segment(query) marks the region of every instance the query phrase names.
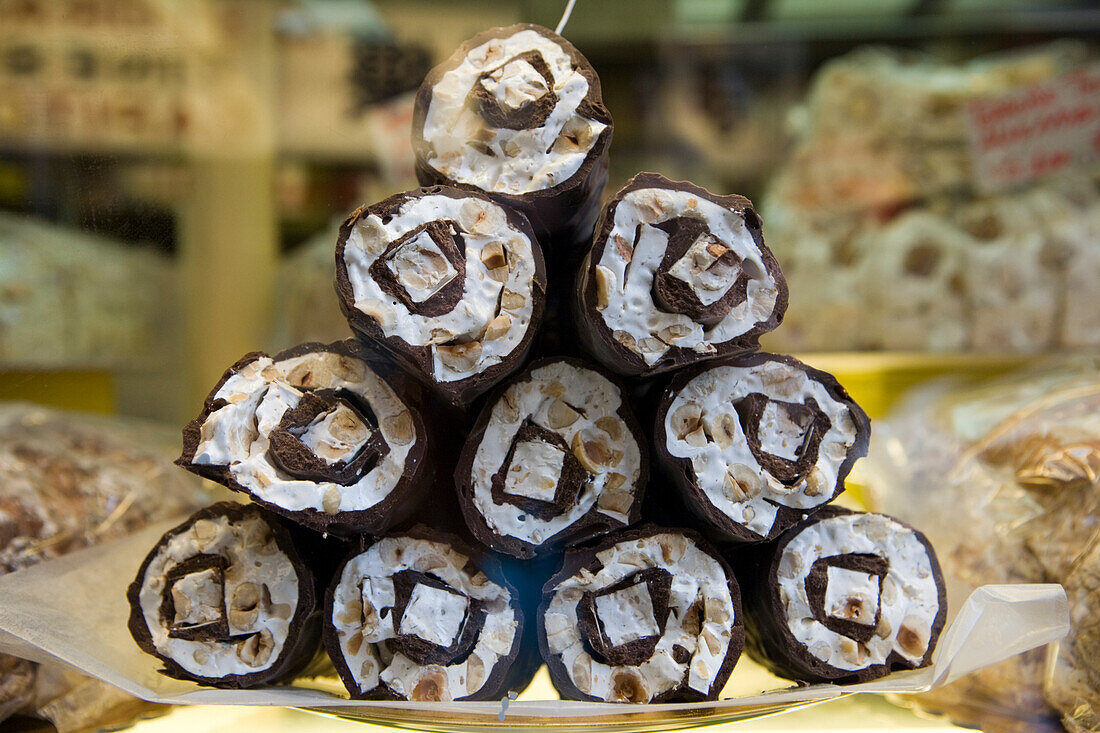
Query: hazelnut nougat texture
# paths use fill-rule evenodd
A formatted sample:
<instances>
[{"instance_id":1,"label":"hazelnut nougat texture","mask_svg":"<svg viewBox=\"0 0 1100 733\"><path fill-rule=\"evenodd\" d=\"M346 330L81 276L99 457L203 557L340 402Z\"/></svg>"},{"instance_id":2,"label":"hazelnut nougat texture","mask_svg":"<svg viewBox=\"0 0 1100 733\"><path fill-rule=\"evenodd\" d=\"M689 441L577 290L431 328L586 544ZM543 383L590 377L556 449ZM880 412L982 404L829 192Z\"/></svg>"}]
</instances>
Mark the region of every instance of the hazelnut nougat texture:
<instances>
[{"instance_id":1,"label":"hazelnut nougat texture","mask_svg":"<svg viewBox=\"0 0 1100 733\"><path fill-rule=\"evenodd\" d=\"M603 371L576 359L552 358L538 361L505 384L484 407L470 433L455 470L455 482L466 523L481 542L499 552L525 559L554 552L563 545L581 542L636 522L648 473L647 443L630 409L626 392Z\"/></svg>"},{"instance_id":2,"label":"hazelnut nougat texture","mask_svg":"<svg viewBox=\"0 0 1100 733\"><path fill-rule=\"evenodd\" d=\"M498 699L509 690L523 690L535 672L537 656L521 646L526 621L514 588L506 582L496 558L464 546L456 537L421 526L409 532L382 537L345 561L327 592L324 616L324 644L352 698L434 701Z\"/></svg>"},{"instance_id":3,"label":"hazelnut nougat texture","mask_svg":"<svg viewBox=\"0 0 1100 733\"><path fill-rule=\"evenodd\" d=\"M830 505L783 533L776 542L758 545L730 555L744 590L748 652L777 675L808 682L863 682L885 675L894 670L927 667L946 619L946 596L942 572L932 547L923 534L886 515L855 512Z\"/></svg>"},{"instance_id":4,"label":"hazelnut nougat texture","mask_svg":"<svg viewBox=\"0 0 1100 733\"><path fill-rule=\"evenodd\" d=\"M257 352L247 355L229 369L206 399L202 412L184 429L184 451L177 463L186 469L248 495L250 499L311 529L345 535L381 531L399 520L428 482L426 430L417 407L395 391L392 378L383 378L367 362L368 355L359 343L351 339L333 344L304 344L272 356Z\"/></svg>"},{"instance_id":5,"label":"hazelnut nougat texture","mask_svg":"<svg viewBox=\"0 0 1100 733\"><path fill-rule=\"evenodd\" d=\"M778 327L787 306L787 286L778 265L762 239L761 222L748 199L740 196L716 196L691 183L671 181L657 174L641 173L628 182L604 209L601 225L577 275L574 309L584 346L605 366L623 375L650 376L704 360L747 353L757 349L759 336Z\"/></svg>"},{"instance_id":6,"label":"hazelnut nougat texture","mask_svg":"<svg viewBox=\"0 0 1100 733\"><path fill-rule=\"evenodd\" d=\"M608 152L612 134L612 117L602 102L599 78L591 65L567 40L545 28L527 23L484 31L462 44L453 55L429 73L416 96L412 134L418 180L422 185L445 184L476 188L507 206L523 212L545 245L577 246L589 238L598 214L600 197L607 180Z\"/></svg>"},{"instance_id":7,"label":"hazelnut nougat texture","mask_svg":"<svg viewBox=\"0 0 1100 733\"><path fill-rule=\"evenodd\" d=\"M521 366L541 322L546 290L546 274L540 246L525 216L473 191L438 186L401 193L371 206L358 209L341 227L336 254L336 288L341 308L354 332L365 342L380 348L451 404L465 405Z\"/></svg>"},{"instance_id":8,"label":"hazelnut nougat texture","mask_svg":"<svg viewBox=\"0 0 1100 733\"><path fill-rule=\"evenodd\" d=\"M147 555L127 593L130 606L129 630L141 649L163 661L166 675L214 687L246 688L289 676L311 659L319 644L320 626L313 574L296 550L289 531L275 517L257 506L223 502L200 510L178 526L168 531Z\"/></svg>"},{"instance_id":9,"label":"hazelnut nougat texture","mask_svg":"<svg viewBox=\"0 0 1100 733\"><path fill-rule=\"evenodd\" d=\"M658 404L654 438L657 458L684 501L707 530L722 541L757 542L772 539L796 522L836 498L844 490L844 481L856 460L867 453L870 434L870 420L833 376L790 357L759 353L745 357L708 363L676 374Z\"/></svg>"},{"instance_id":10,"label":"hazelnut nougat texture","mask_svg":"<svg viewBox=\"0 0 1100 733\"><path fill-rule=\"evenodd\" d=\"M569 549L560 570L546 583L538 616L539 645L556 689L567 699L635 703L716 700L743 649L744 634L739 587L727 564L695 532L647 525L611 534L596 547Z\"/></svg>"}]
</instances>

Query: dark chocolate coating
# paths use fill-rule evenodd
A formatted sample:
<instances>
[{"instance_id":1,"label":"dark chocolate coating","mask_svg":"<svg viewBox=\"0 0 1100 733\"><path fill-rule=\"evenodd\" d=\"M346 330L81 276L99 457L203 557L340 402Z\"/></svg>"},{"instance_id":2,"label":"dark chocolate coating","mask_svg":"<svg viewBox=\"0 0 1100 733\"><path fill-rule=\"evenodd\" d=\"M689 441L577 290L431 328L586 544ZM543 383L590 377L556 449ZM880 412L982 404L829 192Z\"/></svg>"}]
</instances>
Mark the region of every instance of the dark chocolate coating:
<instances>
[{"instance_id":1,"label":"dark chocolate coating","mask_svg":"<svg viewBox=\"0 0 1100 733\"><path fill-rule=\"evenodd\" d=\"M523 372L499 386L485 403L467 438L454 473L454 481L463 515L470 530L477 540L494 551L522 559L544 556L557 551L563 546L582 542L638 521L648 478L647 442L641 427L629 407L629 398L617 380L605 371L580 359L555 357L533 361ZM537 544L497 533L487 522L474 503L473 462L486 430L494 406L512 384L522 382L536 369L558 360L599 373L617 387L622 395L622 401L616 413L626 425L633 440L638 444L641 458L641 469L627 525L622 524L598 510L597 504L565 529ZM588 474L577 462L570 447L566 446L565 461L554 504L531 507L544 517L558 514L572 503ZM498 478L493 477L493 503L504 503L503 492L498 489ZM535 428L541 432L552 432L543 428ZM519 503L509 497L511 503Z\"/></svg>"},{"instance_id":2,"label":"dark chocolate coating","mask_svg":"<svg viewBox=\"0 0 1100 733\"><path fill-rule=\"evenodd\" d=\"M650 702L691 702L717 699L739 659L745 643L745 630L742 612L742 594L736 578L725 559L693 529L667 528L648 523L638 527L621 530L587 546L573 547L566 550L560 569L545 583L537 616L539 649L546 664L553 684L563 698L583 701L606 702L600 698L581 692L572 681L560 657L550 652L545 625L545 618L557 584L577 574L585 568L596 574L603 566L596 555L617 544L663 533L678 533L689 539L703 552L717 561L727 575L734 622L726 655L707 693L703 694L688 687L687 671L680 685L653 698ZM648 658L660 637L647 637L622 645L608 656L606 648L601 651L599 642L591 643L594 636L602 637L598 624L586 610L586 604L584 598L578 605L578 625L582 630L588 630L589 650L594 659L614 665L635 665ZM668 587L664 581L672 582L669 570L661 568L654 573L647 569L626 577L633 578L648 573L639 580L649 583L656 618L663 634L668 614ZM612 591L619 585L614 583L603 591ZM682 657L678 662L686 663Z\"/></svg>"},{"instance_id":3,"label":"dark chocolate coating","mask_svg":"<svg viewBox=\"0 0 1100 733\"><path fill-rule=\"evenodd\" d=\"M335 287L341 308L351 328L360 339L383 350L406 371L433 390L436 394L453 405L463 408L521 366L541 325L546 296L546 270L541 248L530 223L521 212L502 206L509 224L529 240L535 267L534 282L531 289L532 313L526 332L518 345L500 361L469 377L457 381L441 382L435 379L431 348L409 343L397 336L386 336L378 322L355 307L354 290L348 275L344 254L348 238L358 221L373 214L386 221L407 201L430 195L440 195L457 199L470 198L490 199L481 192L447 186L435 186L399 193L369 207L361 207L352 213L340 228L336 251ZM461 275L419 306L424 316L437 316L449 312L462 298L465 267L465 251L459 240L456 251L462 256L461 269L450 254L447 258ZM369 270L387 293L400 291L400 286L385 277L379 277L387 268L377 266L383 261L380 257ZM410 237L411 232L390 245L390 249ZM446 255L452 247L443 245L442 249ZM428 231L435 238L434 232L442 227L436 227ZM406 301L408 297L395 295L399 300Z\"/></svg>"},{"instance_id":4,"label":"dark chocolate coating","mask_svg":"<svg viewBox=\"0 0 1100 733\"><path fill-rule=\"evenodd\" d=\"M200 414L186 425L183 431L183 452L175 463L191 472L247 495L252 501L313 530L344 536L381 532L402 521L414 510L431 481L432 467L426 459L429 453L427 432L417 403L423 398L415 394L416 389L397 374L387 375L387 382L403 401L411 416L416 437L406 458L403 474L396 485L384 499L368 509L328 513L314 509L291 510L260 498L236 481L228 465L199 465L192 462L201 440L201 428L208 416L227 403L215 397L225 382L252 362L267 355L261 352L252 352L243 357L226 371L207 397ZM367 470L374 464L358 460L380 459L389 448L376 444L382 436L376 435L360 454L349 463L341 462L329 467L303 456L296 438L280 434L280 427L272 431L271 451L275 465L284 471L292 471L295 478L348 484L357 468ZM353 338L331 344L308 343L277 353L271 358L276 362L315 352L331 352L362 361L378 374L385 374L386 366ZM308 391L300 410L308 410L315 401L332 401L331 390L317 390L320 395L312 400ZM288 410L283 421L294 421L297 410ZM357 412L369 411L369 407L359 404Z\"/></svg>"},{"instance_id":5,"label":"dark chocolate coating","mask_svg":"<svg viewBox=\"0 0 1100 733\"><path fill-rule=\"evenodd\" d=\"M608 177L608 155L613 129L611 115L603 103L599 78L591 65L577 49L564 38L543 27L526 23L484 30L465 42L443 63L431 70L418 90L415 101L412 136L418 182L424 186L442 184L474 189L485 193L505 206L520 211L530 220L543 245L556 251L578 246L590 237L599 212L600 199ZM424 139L423 128L435 87L446 73L459 66L471 50L493 39L509 37L525 30L532 30L558 44L588 82L588 92L576 111L581 115L606 125L578 170L573 175L551 187L517 195L483 190L449 178L426 162L431 144ZM519 108L517 119L499 118L500 127L519 129L537 126L548 112L541 105L544 101ZM486 119L495 123L498 119L491 111ZM486 111L479 98L471 101Z\"/></svg>"},{"instance_id":6,"label":"dark chocolate coating","mask_svg":"<svg viewBox=\"0 0 1100 733\"><path fill-rule=\"evenodd\" d=\"M312 659L320 644L320 608L314 575L297 550L290 529L284 526L278 518L255 505L243 505L232 502L221 502L199 510L182 523L165 533L146 557L127 591L130 612L128 627L137 645L145 652L160 659L164 664L161 673L173 678L190 681L206 686L231 689L242 689L291 677ZM288 634L280 655L265 669L253 673L208 677L192 674L169 657L156 650L140 604L142 581L149 565L161 548L166 546L174 537L187 531L199 520L224 516L236 521L251 515L261 516L269 527L278 547L289 559L298 577L298 602L295 612L288 625ZM202 627L207 633L174 635L180 638L228 638L228 622L221 624L221 636L217 636L218 630ZM199 555L176 566L180 568L195 559L204 565L217 565L216 556ZM166 612L164 605L171 606L170 582L165 588L165 603L161 608L161 616Z\"/></svg>"},{"instance_id":7,"label":"dark chocolate coating","mask_svg":"<svg viewBox=\"0 0 1100 733\"><path fill-rule=\"evenodd\" d=\"M943 574L932 546L923 534L914 529L917 539L926 550L938 589L938 612L932 625L927 651L918 664L913 664L893 649L884 664L872 665L855 671L836 668L813 656L791 633L779 592L778 579L779 563L786 546L805 529L828 518L859 513L841 507L827 506L785 532L774 542L731 550L728 554L744 593L747 640L746 649L752 658L779 676L804 682L846 684L870 681L896 670L914 669L929 666L938 639L946 622L947 604ZM831 564L878 575L881 580L888 572L888 559L859 554L824 558ZM824 597L824 573L814 573L815 567L807 579L808 594L812 597ZM834 620L828 627L846 636L859 624ZM859 630L851 637L855 641L865 641L867 631ZM876 624L883 602L880 595ZM897 522L904 527L913 529L902 522ZM815 609L815 618L821 619Z\"/></svg>"},{"instance_id":8,"label":"dark chocolate coating","mask_svg":"<svg viewBox=\"0 0 1100 733\"><path fill-rule=\"evenodd\" d=\"M410 530L394 535L446 543L468 558L465 569L472 574L480 571L493 582L508 590L519 626L511 649L489 670L482 686L472 694L455 698L455 700L497 700L511 691L520 692L530 683L538 666L537 654L532 654L527 642L529 621L525 615L519 593L507 580L496 556L473 549L454 535L418 524ZM367 541L363 547L347 557L336 572L325 596L322 631L324 645L342 681L353 699L384 700L408 700L383 682L373 689L361 689L341 651L339 635L332 621L336 589L347 564L373 544ZM484 614L479 604L473 603L462 631L451 648L444 649L419 638L396 637L397 644L392 650L404 653L417 664L446 664L451 660L460 661L475 645L484 621ZM392 610L398 619L411 593L412 587L401 589L395 574L396 601L401 608ZM415 572L418 577L409 581L426 582L437 587L446 588L446 584L434 576Z\"/></svg>"},{"instance_id":9,"label":"dark chocolate coating","mask_svg":"<svg viewBox=\"0 0 1100 733\"><path fill-rule=\"evenodd\" d=\"M749 199L736 195L719 196L691 183L673 181L653 173L640 173L628 182L605 207L592 245L585 257L577 276L574 300L574 314L585 348L606 367L620 374L634 376L649 376L677 369L706 360L747 354L759 348L759 337L780 325L788 304L788 292L785 280L777 262L765 244L761 231L762 223ZM618 342L597 308L596 269L607 246L619 246L610 241L618 205L632 191L650 188L684 191L722 206L742 217L768 273L774 280L778 289L775 305L767 319L757 323L748 331L728 341L714 344L714 354L701 354L690 348L671 346L653 365L647 365L643 358ZM728 311L746 298L747 276L740 275L724 296L708 306L704 306L690 290L678 280L668 275L667 270L687 250L700 230L696 218L678 216L656 225L670 234L670 240L664 258L655 273L653 293L653 306L665 311L682 313L697 322L709 326L721 321ZM740 260L731 252L718 259L725 264L739 264Z\"/></svg>"},{"instance_id":10,"label":"dark chocolate coating","mask_svg":"<svg viewBox=\"0 0 1100 733\"><path fill-rule=\"evenodd\" d=\"M870 437L870 421L866 414L832 375L813 368L791 357L761 352L743 357L709 362L676 374L661 396L654 421L654 448L658 464L686 505L703 525L703 531L714 539L723 542L753 543L771 540L799 521L817 511L844 491L844 481L856 461L867 454ZM673 456L668 450L665 429L666 417L677 394L691 381L706 371L725 366L752 367L769 361L782 363L805 372L808 378L823 385L833 399L846 405L856 427L855 439L837 473L837 482L828 500L817 507L803 509L776 504L778 511L772 527L767 536L762 536L735 521L713 505L698 485L690 458ZM818 446L829 425L820 426L815 422L801 462L791 462L753 450L763 468L777 471L772 475L781 480L788 478L795 480L811 469L813 464L805 465L811 456L816 463ZM748 399L748 410L751 414L741 417L742 421L758 421L763 406L756 400ZM750 447L757 436L749 434ZM817 422L821 415L810 418Z\"/></svg>"}]
</instances>

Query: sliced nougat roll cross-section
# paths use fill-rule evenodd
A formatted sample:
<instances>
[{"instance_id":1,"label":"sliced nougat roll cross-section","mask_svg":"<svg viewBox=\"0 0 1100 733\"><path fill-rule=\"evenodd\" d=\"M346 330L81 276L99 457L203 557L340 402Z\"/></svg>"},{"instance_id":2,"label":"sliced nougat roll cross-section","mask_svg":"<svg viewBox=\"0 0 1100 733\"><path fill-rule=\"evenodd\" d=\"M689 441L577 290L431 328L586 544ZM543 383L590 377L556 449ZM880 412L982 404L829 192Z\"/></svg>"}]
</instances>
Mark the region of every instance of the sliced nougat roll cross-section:
<instances>
[{"instance_id":1,"label":"sliced nougat roll cross-section","mask_svg":"<svg viewBox=\"0 0 1100 733\"><path fill-rule=\"evenodd\" d=\"M758 347L759 336L778 327L787 306L787 287L779 266L762 239L760 219L749 200L740 196L717 196L691 183L671 181L654 173L640 173L622 188L604 209L602 223L579 271L575 296L575 309L583 342L600 363L624 375L650 375L675 369L702 360L751 352Z\"/></svg>"},{"instance_id":2,"label":"sliced nougat roll cross-section","mask_svg":"<svg viewBox=\"0 0 1100 733\"><path fill-rule=\"evenodd\" d=\"M430 72L416 96L412 134L418 180L423 185L443 184L473 187L526 214L539 234L569 245L590 238L608 173L608 153L612 132L612 117L602 102L599 78L590 63L567 40L547 29L527 23L483 31L460 46L451 57Z\"/></svg>"},{"instance_id":3,"label":"sliced nougat roll cross-section","mask_svg":"<svg viewBox=\"0 0 1100 733\"><path fill-rule=\"evenodd\" d=\"M465 405L521 366L541 322L546 292L546 275L541 249L525 216L478 193L440 186L398 194L369 207L359 208L341 227L336 253L336 288L342 310L354 331L366 342L377 345L437 393L454 404Z\"/></svg>"},{"instance_id":4,"label":"sliced nougat roll cross-section","mask_svg":"<svg viewBox=\"0 0 1100 733\"><path fill-rule=\"evenodd\" d=\"M538 617L539 645L554 684L563 697L579 700L642 703L717 699L745 644L739 588L726 563L695 532L648 526L614 533L592 548L577 548L567 551L561 570L546 583Z\"/></svg>"},{"instance_id":5,"label":"sliced nougat roll cross-section","mask_svg":"<svg viewBox=\"0 0 1100 733\"><path fill-rule=\"evenodd\" d=\"M288 530L258 506L223 502L201 510L165 534L147 556L127 592L130 605L129 630L140 648L164 662L163 674L215 687L244 688L286 677L310 661L319 644L319 600L315 592L313 574L298 554Z\"/></svg>"},{"instance_id":6,"label":"sliced nougat roll cross-section","mask_svg":"<svg viewBox=\"0 0 1100 733\"><path fill-rule=\"evenodd\" d=\"M779 676L810 682L863 682L885 675L891 671L928 666L946 619L946 596L943 576L932 546L922 533L886 515L854 512L838 507L827 507L780 535L776 542L740 549L730 554L744 592L748 652Z\"/></svg>"},{"instance_id":7,"label":"sliced nougat roll cross-section","mask_svg":"<svg viewBox=\"0 0 1100 733\"><path fill-rule=\"evenodd\" d=\"M730 361L708 364L675 376L658 405L654 439L658 458L690 509L706 524L708 531L726 541L755 542L772 538L843 491L845 478L856 460L867 453L871 424L863 411L832 376L789 357L760 353Z\"/></svg>"},{"instance_id":8,"label":"sliced nougat roll cross-section","mask_svg":"<svg viewBox=\"0 0 1100 733\"><path fill-rule=\"evenodd\" d=\"M504 579L498 560L463 546L455 537L420 526L407 533L383 537L346 561L327 593L324 617L324 644L352 698L393 699L420 701L494 700L511 690L522 690L534 675L533 657L520 648L526 622L516 592Z\"/></svg>"},{"instance_id":9,"label":"sliced nougat roll cross-section","mask_svg":"<svg viewBox=\"0 0 1100 733\"><path fill-rule=\"evenodd\" d=\"M367 363L368 353L352 339L327 345L310 343L273 355L250 353L230 368L207 397L201 414L184 428L184 451L176 463L191 471L245 494L267 508L314 529L344 534L384 531L413 506L430 478L426 460L428 437L418 408Z\"/></svg>"},{"instance_id":10,"label":"sliced nougat roll cross-section","mask_svg":"<svg viewBox=\"0 0 1100 733\"><path fill-rule=\"evenodd\" d=\"M637 521L648 471L645 438L629 407L626 392L602 371L576 359L554 358L538 361L508 382L483 409L468 437L455 471L455 482L465 519L476 538L493 549L522 559L548 554L568 542L580 542Z\"/></svg>"}]
</instances>

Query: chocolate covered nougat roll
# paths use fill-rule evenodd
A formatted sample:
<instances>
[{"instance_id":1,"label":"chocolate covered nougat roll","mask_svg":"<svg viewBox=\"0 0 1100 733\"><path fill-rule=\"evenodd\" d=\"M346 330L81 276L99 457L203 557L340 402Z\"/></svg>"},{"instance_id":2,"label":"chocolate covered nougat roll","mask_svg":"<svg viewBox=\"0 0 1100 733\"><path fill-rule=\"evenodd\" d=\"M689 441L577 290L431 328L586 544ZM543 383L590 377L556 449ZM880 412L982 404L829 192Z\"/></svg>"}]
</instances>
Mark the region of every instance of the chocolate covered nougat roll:
<instances>
[{"instance_id":1,"label":"chocolate covered nougat roll","mask_svg":"<svg viewBox=\"0 0 1100 733\"><path fill-rule=\"evenodd\" d=\"M790 357L759 353L733 361L704 366L676 376L659 402L654 435L657 456L692 511L706 523L710 532L727 541L752 542L770 539L843 491L844 481L855 461L867 453L871 425L865 413L830 374L811 368Z\"/></svg>"},{"instance_id":2,"label":"chocolate covered nougat roll","mask_svg":"<svg viewBox=\"0 0 1100 733\"><path fill-rule=\"evenodd\" d=\"M946 598L942 572L930 543L921 533L886 515L854 512L837 507L827 507L782 534L776 542L736 551L736 569L744 593L748 652L777 675L808 682L859 682L873 679L898 669L912 669L928 665L946 618Z\"/></svg>"},{"instance_id":3,"label":"chocolate covered nougat roll","mask_svg":"<svg viewBox=\"0 0 1100 733\"><path fill-rule=\"evenodd\" d=\"M454 404L466 404L520 366L541 321L546 291L546 274L541 250L528 221L520 213L501 206L481 194L443 186L400 193L372 206L358 209L341 227L336 254L336 288L341 307L353 330L365 341L379 345L416 376Z\"/></svg>"},{"instance_id":4,"label":"chocolate covered nougat roll","mask_svg":"<svg viewBox=\"0 0 1100 733\"><path fill-rule=\"evenodd\" d=\"M608 153L612 132L612 118L602 102L599 78L590 64L567 40L544 28L527 23L484 31L461 45L449 59L429 73L416 96L412 134L418 180L422 185L443 184L472 186L525 213L541 237L548 235L566 244L590 237L607 177Z\"/></svg>"},{"instance_id":5,"label":"chocolate covered nougat roll","mask_svg":"<svg viewBox=\"0 0 1100 733\"><path fill-rule=\"evenodd\" d=\"M436 701L497 699L510 690L523 690L536 670L521 651L525 620L515 591L504 579L497 560L464 547L451 535L418 527L408 533L383 538L347 560L326 594L323 635L326 648L352 698Z\"/></svg>"},{"instance_id":6,"label":"chocolate covered nougat roll","mask_svg":"<svg viewBox=\"0 0 1100 733\"><path fill-rule=\"evenodd\" d=\"M266 507L313 529L341 534L380 532L402 517L398 515L412 504L429 479L426 462L427 436L419 411L368 366L363 347L352 339L328 345L309 343L272 356L256 352L246 356L231 367L206 399L202 413L184 429L184 451L177 463L193 472L241 492Z\"/></svg>"},{"instance_id":7,"label":"chocolate covered nougat roll","mask_svg":"<svg viewBox=\"0 0 1100 733\"><path fill-rule=\"evenodd\" d=\"M477 539L496 551L523 558L549 553L567 542L580 542L637 521L648 471L644 437L629 408L624 390L600 371L574 359L555 358L538 361L512 380L481 412L464 447L455 471L455 482L466 522Z\"/></svg>"},{"instance_id":8,"label":"chocolate covered nougat roll","mask_svg":"<svg viewBox=\"0 0 1100 733\"><path fill-rule=\"evenodd\" d=\"M563 697L577 700L642 703L717 699L741 653L745 639L738 585L725 562L692 531L647 526L615 533L595 547L567 550L562 569L546 583L538 617L539 646L554 684Z\"/></svg>"},{"instance_id":9,"label":"chocolate covered nougat roll","mask_svg":"<svg viewBox=\"0 0 1100 733\"><path fill-rule=\"evenodd\" d=\"M299 555L286 528L258 506L222 502L201 510L165 534L145 559L127 593L131 611L128 628L141 649L164 662L163 674L209 686L242 689L285 677L306 664L320 645L319 603L311 571Z\"/></svg>"},{"instance_id":10,"label":"chocolate covered nougat roll","mask_svg":"<svg viewBox=\"0 0 1100 733\"><path fill-rule=\"evenodd\" d=\"M754 351L760 335L777 328L787 307L787 286L775 258L763 243L760 219L748 199L737 195L717 196L693 184L671 181L654 173L637 174L604 209L602 222L578 275L575 305L581 335L592 354L607 367L626 375L651 375L710 358Z\"/></svg>"}]
</instances>

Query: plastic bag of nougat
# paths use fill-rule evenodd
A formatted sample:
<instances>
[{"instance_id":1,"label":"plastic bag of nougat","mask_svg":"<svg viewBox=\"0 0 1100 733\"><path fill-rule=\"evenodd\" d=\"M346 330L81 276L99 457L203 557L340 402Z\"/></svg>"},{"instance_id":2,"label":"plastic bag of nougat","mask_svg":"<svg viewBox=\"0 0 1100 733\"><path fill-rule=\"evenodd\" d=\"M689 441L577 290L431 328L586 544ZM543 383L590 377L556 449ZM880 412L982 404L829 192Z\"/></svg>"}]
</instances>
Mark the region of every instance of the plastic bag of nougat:
<instances>
[{"instance_id":1,"label":"plastic bag of nougat","mask_svg":"<svg viewBox=\"0 0 1100 733\"><path fill-rule=\"evenodd\" d=\"M177 429L138 421L81 414L18 403L0 404L0 574L6 574L100 543L126 536L155 521L187 514L213 498L201 481L171 464L179 449ZM3 653L0 657L0 722L13 715L28 715L48 719L60 730L126 725L137 717L154 713L153 707L123 693L116 688L57 665L41 664Z\"/></svg>"},{"instance_id":2,"label":"plastic bag of nougat","mask_svg":"<svg viewBox=\"0 0 1100 733\"><path fill-rule=\"evenodd\" d=\"M1100 587L1100 552L1095 534L1100 523L1100 370L1094 358L1074 358L1055 365L1032 368L977 387L944 382L925 385L908 397L889 417L876 423L877 441L861 470L874 508L926 527L938 550L951 593L958 597L982 583L1054 582L1066 586L1072 620L1070 635L1058 645L1033 651L981 671L957 683L912 698L907 702L992 731L1097 730L1100 719L1093 710L1099 702L1095 645L1095 602L1089 604L1089 595Z\"/></svg>"}]
</instances>

